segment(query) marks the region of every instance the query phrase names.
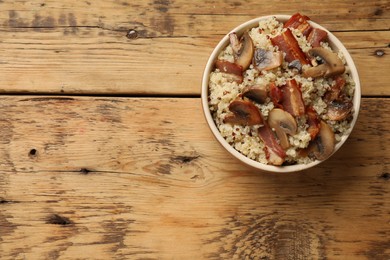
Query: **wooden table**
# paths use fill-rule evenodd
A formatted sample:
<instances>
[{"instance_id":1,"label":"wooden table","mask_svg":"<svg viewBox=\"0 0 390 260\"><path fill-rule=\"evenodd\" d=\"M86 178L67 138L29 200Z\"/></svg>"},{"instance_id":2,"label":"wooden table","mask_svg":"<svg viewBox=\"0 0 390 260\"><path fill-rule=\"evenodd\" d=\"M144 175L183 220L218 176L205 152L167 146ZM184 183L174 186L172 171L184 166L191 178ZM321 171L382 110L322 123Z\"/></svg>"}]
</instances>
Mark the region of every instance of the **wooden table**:
<instances>
[{"instance_id":1,"label":"wooden table","mask_svg":"<svg viewBox=\"0 0 390 260\"><path fill-rule=\"evenodd\" d=\"M390 259L390 4L388 0L359 1L263 1L259 0L231 1L138 0L72 1L49 0L45 1L3 0L0 4L0 234L0 259L311 259ZM273 14L291 14L299 11L334 32L351 52L360 73L363 94L361 111L356 128L342 149L322 165L300 173L272 174L253 170L231 157L214 139L201 111L200 88L202 73L209 55L222 36L240 23L259 16Z\"/></svg>"}]
</instances>

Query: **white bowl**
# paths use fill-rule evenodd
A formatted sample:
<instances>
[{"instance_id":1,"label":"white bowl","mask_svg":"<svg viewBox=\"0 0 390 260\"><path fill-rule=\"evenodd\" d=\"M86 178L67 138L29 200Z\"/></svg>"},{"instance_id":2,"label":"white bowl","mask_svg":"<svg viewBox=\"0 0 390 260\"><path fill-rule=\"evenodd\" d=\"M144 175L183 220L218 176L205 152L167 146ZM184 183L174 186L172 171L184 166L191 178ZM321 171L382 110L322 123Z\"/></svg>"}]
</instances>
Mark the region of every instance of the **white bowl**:
<instances>
[{"instance_id":1,"label":"white bowl","mask_svg":"<svg viewBox=\"0 0 390 260\"><path fill-rule=\"evenodd\" d=\"M307 164L300 164L284 166L278 166L268 165L258 162L247 157L236 150L222 137L213 119L209 108L208 101L209 90L208 86L209 82L209 76L213 69L219 53L229 44L229 34L234 32L240 35L245 31L253 27L257 27L260 21L272 17L276 17L277 20L283 22L287 21L292 16L286 15L272 15L268 16L263 16L248 21L236 27L232 31L225 35L215 48L211 54L206 65L203 75L201 95L202 105L206 120L212 132L221 145L232 155L244 163L257 169L272 172L292 172L301 171L310 168L323 162L323 161L316 160ZM358 73L355 65L349 53L343 44L329 31L315 22L309 21L309 22L313 28L319 28L326 31L328 34L328 41L333 50L341 50L350 69L351 75L355 83L355 89L353 101L353 106L354 110L353 119L351 123L351 132L356 122L359 112L361 97L361 88ZM343 136L341 140L336 145L332 154L334 154L345 142L350 134Z\"/></svg>"}]
</instances>

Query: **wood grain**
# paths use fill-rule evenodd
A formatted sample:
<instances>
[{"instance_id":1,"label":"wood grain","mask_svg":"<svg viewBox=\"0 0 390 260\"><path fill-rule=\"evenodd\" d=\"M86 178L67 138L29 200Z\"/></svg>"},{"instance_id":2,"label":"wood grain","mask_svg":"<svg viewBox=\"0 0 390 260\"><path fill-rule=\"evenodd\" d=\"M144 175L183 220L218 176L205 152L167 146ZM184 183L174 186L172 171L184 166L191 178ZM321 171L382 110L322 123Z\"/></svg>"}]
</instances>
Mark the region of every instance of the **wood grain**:
<instances>
[{"instance_id":1,"label":"wood grain","mask_svg":"<svg viewBox=\"0 0 390 260\"><path fill-rule=\"evenodd\" d=\"M202 74L209 55L222 36L241 23L253 18L278 12L289 14L300 10L335 33L352 53L361 75L364 95L390 95L388 84L390 80L388 69L390 65L389 55L390 21L389 6L386 1L357 2L353 1L336 1L332 5L303 1L274 1L272 5L265 5L260 1L236 1L231 3L223 1L201 1L190 4L184 1L71 1L64 3L56 1L35 2L21 0L19 1L1 1L0 24L0 68L3 73L0 79L0 93L42 93L148 95L199 95ZM130 31L134 32L135 40L127 37Z\"/></svg>"},{"instance_id":2,"label":"wood grain","mask_svg":"<svg viewBox=\"0 0 390 260\"><path fill-rule=\"evenodd\" d=\"M311 259L390 259L390 152L388 99L364 98L357 126L343 148L321 166L299 173L281 175L257 172L240 164L226 153L211 135L204 120L198 98L137 98L4 96L0 101L0 259L88 259L93 255L95 259L120 259L124 258L145 259Z\"/></svg>"},{"instance_id":3,"label":"wood grain","mask_svg":"<svg viewBox=\"0 0 390 260\"><path fill-rule=\"evenodd\" d=\"M241 23L259 16L274 14L292 14L296 12L304 13L333 31L389 30L390 24L390 8L387 0L363 1L348 0L344 1L334 1L330 4L325 2L300 0L294 1L273 1L272 5L263 1L250 0L242 1L234 1L218 0L190 2L183 0L164 0L156 1L152 0L140 1L118 0L100 1L73 1L61 2L54 0L47 0L43 2L34 2L25 0L11 1L5 1L1 3L2 11L0 17L4 27L52 28L58 26L67 27L65 26L75 27L92 26L109 29L120 30L131 28L139 30L142 35L153 37L164 36L199 36L205 33L218 34L225 34L227 28L232 28Z\"/></svg>"},{"instance_id":4,"label":"wood grain","mask_svg":"<svg viewBox=\"0 0 390 260\"><path fill-rule=\"evenodd\" d=\"M0 0L0 204L0 259L288 259L390 259L390 158L389 73L390 6L388 0L360 1L270 1L249 0L243 1L209 0L205 1L161 0L132 1L128 0L58 1ZM290 14L300 11L336 34L352 54L361 77L363 98L361 111L356 128L343 147L331 158L318 167L298 173L273 174L256 171L243 165L224 151L211 134L201 112L200 91L202 73L209 55L222 36L239 24L255 17L272 14Z\"/></svg>"}]
</instances>

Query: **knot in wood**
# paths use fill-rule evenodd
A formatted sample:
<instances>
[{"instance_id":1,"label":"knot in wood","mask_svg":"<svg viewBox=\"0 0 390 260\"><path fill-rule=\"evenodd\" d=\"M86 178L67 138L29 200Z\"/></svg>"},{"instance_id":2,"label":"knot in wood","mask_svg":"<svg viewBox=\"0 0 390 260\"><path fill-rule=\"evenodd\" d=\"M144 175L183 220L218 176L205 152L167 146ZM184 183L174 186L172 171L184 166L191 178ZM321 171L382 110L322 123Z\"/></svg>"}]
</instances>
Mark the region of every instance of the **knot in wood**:
<instances>
[{"instance_id":1,"label":"knot in wood","mask_svg":"<svg viewBox=\"0 0 390 260\"><path fill-rule=\"evenodd\" d=\"M137 39L138 37L138 33L135 29L131 29L127 31L126 37L129 39Z\"/></svg>"},{"instance_id":2,"label":"knot in wood","mask_svg":"<svg viewBox=\"0 0 390 260\"><path fill-rule=\"evenodd\" d=\"M381 57L385 55L385 54L384 50L376 50L375 53L376 56Z\"/></svg>"},{"instance_id":3,"label":"knot in wood","mask_svg":"<svg viewBox=\"0 0 390 260\"><path fill-rule=\"evenodd\" d=\"M28 156L31 158L35 158L37 156L38 152L37 150L33 148L33 149L30 150Z\"/></svg>"},{"instance_id":4,"label":"knot in wood","mask_svg":"<svg viewBox=\"0 0 390 260\"><path fill-rule=\"evenodd\" d=\"M73 223L69 218L62 216L61 216L57 214L52 214L52 215L48 217L46 223L50 224L66 226L67 225L69 225Z\"/></svg>"},{"instance_id":5,"label":"knot in wood","mask_svg":"<svg viewBox=\"0 0 390 260\"><path fill-rule=\"evenodd\" d=\"M81 174L87 174L91 171L89 169L85 168L81 168L80 171Z\"/></svg>"},{"instance_id":6,"label":"knot in wood","mask_svg":"<svg viewBox=\"0 0 390 260\"><path fill-rule=\"evenodd\" d=\"M381 179L383 179L387 181L390 180L390 173L386 172L382 173L379 177Z\"/></svg>"}]
</instances>

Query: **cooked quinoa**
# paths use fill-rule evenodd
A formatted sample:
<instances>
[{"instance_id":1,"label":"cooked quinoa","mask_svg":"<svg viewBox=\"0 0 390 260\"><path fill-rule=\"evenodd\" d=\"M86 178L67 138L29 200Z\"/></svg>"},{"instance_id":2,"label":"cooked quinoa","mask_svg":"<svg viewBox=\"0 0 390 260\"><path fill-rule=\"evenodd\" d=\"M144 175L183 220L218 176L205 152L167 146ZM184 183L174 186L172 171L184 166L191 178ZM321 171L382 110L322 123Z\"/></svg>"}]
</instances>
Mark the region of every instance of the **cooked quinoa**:
<instances>
[{"instance_id":1,"label":"cooked quinoa","mask_svg":"<svg viewBox=\"0 0 390 260\"><path fill-rule=\"evenodd\" d=\"M295 70L288 68L288 63L283 59L282 65L274 69L258 71L252 63L247 70L243 71L243 83L238 83L216 68L211 72L209 82L209 107L216 125L221 134L232 147L247 157L264 164L269 164L265 151L265 146L258 133L259 125L247 126L224 123L224 119L229 112L229 105L242 91L246 86L257 85L266 85L272 82L279 88L286 84L287 80L294 79L299 84L305 106L312 106L320 118L331 127L335 135L336 144L342 137L350 132L353 110L350 116L342 120L336 121L329 120L327 116L327 103L324 99L324 95L335 83L335 79L322 77L318 78L305 78ZM316 159L309 156L302 157L298 151L308 147L311 137L308 131L307 117L299 115L296 119L298 129L296 135L288 136L290 145L286 152L285 164L306 164ZM259 22L258 27L250 29L249 33L255 48L260 48L271 51L278 51L278 47L274 46L270 39L280 34L285 30L282 23L274 17ZM343 93L349 100L353 99L355 85L348 67L341 51L337 54L346 67L342 76L346 82ZM298 29L290 29L304 53L312 48L304 35ZM269 112L276 106L268 96L264 104L254 103L261 113L263 119L267 120ZM218 56L219 60L234 62L233 49L230 43ZM330 46L326 41L321 43L321 47L331 50Z\"/></svg>"}]
</instances>

